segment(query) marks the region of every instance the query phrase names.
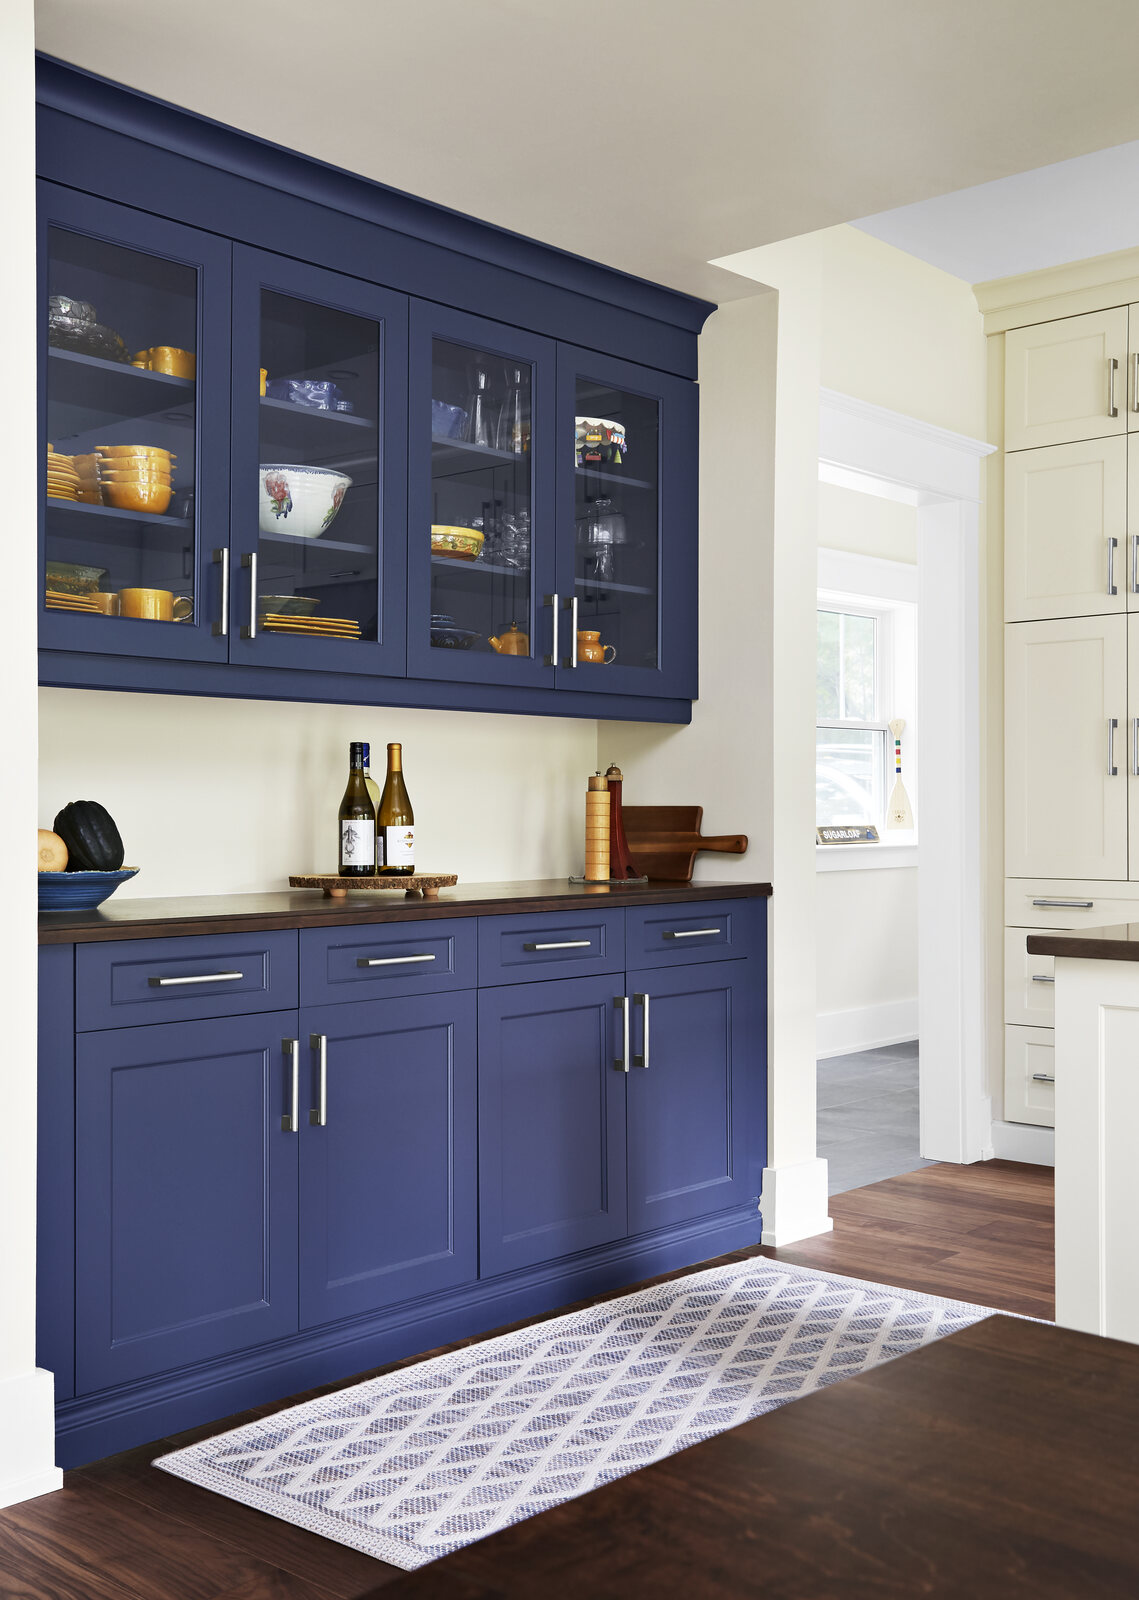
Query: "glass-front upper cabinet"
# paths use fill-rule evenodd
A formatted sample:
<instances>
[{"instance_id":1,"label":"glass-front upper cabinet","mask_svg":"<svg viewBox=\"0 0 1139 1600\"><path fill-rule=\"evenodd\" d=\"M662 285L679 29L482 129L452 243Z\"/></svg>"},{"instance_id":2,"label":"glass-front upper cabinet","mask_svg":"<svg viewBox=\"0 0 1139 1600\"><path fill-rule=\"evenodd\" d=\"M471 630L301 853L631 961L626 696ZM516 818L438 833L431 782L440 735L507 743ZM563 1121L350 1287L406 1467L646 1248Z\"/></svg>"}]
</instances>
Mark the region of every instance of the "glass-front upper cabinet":
<instances>
[{"instance_id":1,"label":"glass-front upper cabinet","mask_svg":"<svg viewBox=\"0 0 1139 1600\"><path fill-rule=\"evenodd\" d=\"M242 246L234 246L232 515L234 566L231 576L231 658L245 662L340 672L402 675L405 667L404 462L406 447L406 298L367 283Z\"/></svg>"},{"instance_id":2,"label":"glass-front upper cabinet","mask_svg":"<svg viewBox=\"0 0 1139 1600\"><path fill-rule=\"evenodd\" d=\"M411 676L534 687L554 685L554 416L555 344L540 337L428 303L412 302L409 399L409 600L408 671Z\"/></svg>"},{"instance_id":3,"label":"glass-front upper cabinet","mask_svg":"<svg viewBox=\"0 0 1139 1600\"><path fill-rule=\"evenodd\" d=\"M696 499L697 392L695 383L561 344L558 354L558 511L559 527L558 588L563 596L563 637L557 686L593 692L694 698L696 691L697 504Z\"/></svg>"},{"instance_id":4,"label":"glass-front upper cabinet","mask_svg":"<svg viewBox=\"0 0 1139 1600\"><path fill-rule=\"evenodd\" d=\"M204 530L218 528L217 543L226 542L228 459L225 419L229 374L228 323L230 244L142 213L41 183L39 190L41 242L40 402L43 421L41 473L41 642L53 648L97 653L222 660L227 655L221 613L221 570Z\"/></svg>"}]
</instances>

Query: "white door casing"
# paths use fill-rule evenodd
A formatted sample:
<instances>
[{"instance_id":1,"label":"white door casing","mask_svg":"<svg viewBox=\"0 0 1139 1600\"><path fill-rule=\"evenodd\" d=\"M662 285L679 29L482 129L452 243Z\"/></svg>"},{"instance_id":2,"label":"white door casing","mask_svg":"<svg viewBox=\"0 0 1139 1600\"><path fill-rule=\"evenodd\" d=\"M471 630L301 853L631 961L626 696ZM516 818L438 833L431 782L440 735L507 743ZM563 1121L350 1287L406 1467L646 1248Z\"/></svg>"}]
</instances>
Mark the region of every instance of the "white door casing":
<instances>
[{"instance_id":1,"label":"white door casing","mask_svg":"<svg viewBox=\"0 0 1139 1600\"><path fill-rule=\"evenodd\" d=\"M1128 308L1117 307L1009 330L1005 337L1005 451L1125 434L1128 426Z\"/></svg>"}]
</instances>

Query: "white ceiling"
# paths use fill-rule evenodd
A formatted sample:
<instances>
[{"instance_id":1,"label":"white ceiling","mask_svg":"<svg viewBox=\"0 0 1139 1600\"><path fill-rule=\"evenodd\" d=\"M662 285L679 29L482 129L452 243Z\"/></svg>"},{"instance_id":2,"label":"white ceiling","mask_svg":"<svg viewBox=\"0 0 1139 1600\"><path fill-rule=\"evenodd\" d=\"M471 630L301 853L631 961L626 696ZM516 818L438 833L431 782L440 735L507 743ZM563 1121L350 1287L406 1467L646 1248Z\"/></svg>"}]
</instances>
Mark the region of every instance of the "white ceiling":
<instances>
[{"instance_id":1,"label":"white ceiling","mask_svg":"<svg viewBox=\"0 0 1139 1600\"><path fill-rule=\"evenodd\" d=\"M1134 0L958 0L937 5L896 0L609 0L593 6L558 0L113 0L39 0L36 42L47 53L370 177L634 273L717 298L754 292L755 286L707 263L712 259L1139 138L1139 97L1134 93L1139 17Z\"/></svg>"}]
</instances>

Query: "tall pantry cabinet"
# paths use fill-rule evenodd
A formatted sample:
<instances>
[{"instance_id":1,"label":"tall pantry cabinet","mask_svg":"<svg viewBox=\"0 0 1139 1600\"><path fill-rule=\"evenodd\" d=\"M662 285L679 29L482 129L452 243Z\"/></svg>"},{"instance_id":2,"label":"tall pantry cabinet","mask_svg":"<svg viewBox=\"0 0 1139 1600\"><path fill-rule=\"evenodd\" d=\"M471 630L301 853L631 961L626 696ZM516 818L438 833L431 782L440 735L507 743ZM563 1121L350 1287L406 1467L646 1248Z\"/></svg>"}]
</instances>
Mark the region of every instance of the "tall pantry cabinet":
<instances>
[{"instance_id":1,"label":"tall pantry cabinet","mask_svg":"<svg viewBox=\"0 0 1139 1600\"><path fill-rule=\"evenodd\" d=\"M1087 282L1091 267L1060 269L1019 285L988 285L979 292L988 333L1004 333L1005 909L1005 1009L1004 1117L1008 1121L1048 1126L1054 1124L1053 982L1052 960L1027 954L1026 935L1037 929L1100 925L1139 918L1139 252L1124 278L1114 271L1108 283Z\"/></svg>"}]
</instances>

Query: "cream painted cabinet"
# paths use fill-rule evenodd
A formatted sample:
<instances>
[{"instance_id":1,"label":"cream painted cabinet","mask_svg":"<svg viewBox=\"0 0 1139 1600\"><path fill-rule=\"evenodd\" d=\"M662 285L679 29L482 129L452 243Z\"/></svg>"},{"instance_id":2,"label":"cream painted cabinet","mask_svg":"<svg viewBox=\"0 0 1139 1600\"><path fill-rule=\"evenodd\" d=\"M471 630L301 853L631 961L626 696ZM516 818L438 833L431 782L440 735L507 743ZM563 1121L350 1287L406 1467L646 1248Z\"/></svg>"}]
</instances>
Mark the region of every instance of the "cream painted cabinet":
<instances>
[{"instance_id":1,"label":"cream painted cabinet","mask_svg":"<svg viewBox=\"0 0 1139 1600\"><path fill-rule=\"evenodd\" d=\"M1124 879L1128 876L1127 677L1127 617L1111 616L1019 623L1006 626L1005 679L1006 695L1005 848L1008 877Z\"/></svg>"},{"instance_id":2,"label":"cream painted cabinet","mask_svg":"<svg viewBox=\"0 0 1139 1600\"><path fill-rule=\"evenodd\" d=\"M1054 1034L1052 1028L1009 1026L1005 1030L1005 1063L1004 1104L1006 1120L1052 1127L1055 1119L1055 1059Z\"/></svg>"},{"instance_id":3,"label":"cream painted cabinet","mask_svg":"<svg viewBox=\"0 0 1139 1600\"><path fill-rule=\"evenodd\" d=\"M1129 878L1139 879L1139 615L1132 615L1128 620L1128 715L1125 756L1129 799Z\"/></svg>"},{"instance_id":4,"label":"cream painted cabinet","mask_svg":"<svg viewBox=\"0 0 1139 1600\"><path fill-rule=\"evenodd\" d=\"M1005 464L1005 619L1017 621L1121 612L1129 606L1133 550L1128 541L1128 441L1122 435L1019 452L1008 457ZM1139 534L1139 488L1133 526Z\"/></svg>"},{"instance_id":5,"label":"cream painted cabinet","mask_svg":"<svg viewBox=\"0 0 1139 1600\"><path fill-rule=\"evenodd\" d=\"M1005 930L1005 1023L1050 1028L1054 1022L1054 957L1029 954L1026 943L1033 929L1012 927Z\"/></svg>"},{"instance_id":6,"label":"cream painted cabinet","mask_svg":"<svg viewBox=\"0 0 1139 1600\"><path fill-rule=\"evenodd\" d=\"M1128 426L1128 308L1123 306L1010 330L1005 336L1005 450L1010 451L1124 434Z\"/></svg>"}]
</instances>

